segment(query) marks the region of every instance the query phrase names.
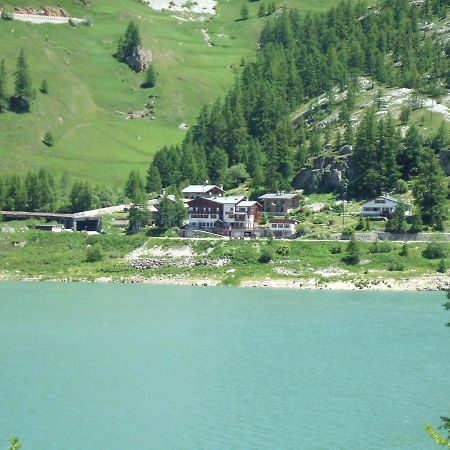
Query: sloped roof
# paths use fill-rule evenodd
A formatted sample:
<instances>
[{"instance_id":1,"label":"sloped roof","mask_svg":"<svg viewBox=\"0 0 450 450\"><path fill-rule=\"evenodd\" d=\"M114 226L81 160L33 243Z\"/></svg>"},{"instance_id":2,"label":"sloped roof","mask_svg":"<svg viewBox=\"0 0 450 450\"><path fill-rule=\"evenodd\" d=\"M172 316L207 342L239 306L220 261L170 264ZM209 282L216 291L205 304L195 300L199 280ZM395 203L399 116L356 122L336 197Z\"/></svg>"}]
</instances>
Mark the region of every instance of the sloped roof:
<instances>
[{"instance_id":1,"label":"sloped roof","mask_svg":"<svg viewBox=\"0 0 450 450\"><path fill-rule=\"evenodd\" d=\"M181 191L184 193L206 193L213 189L213 188L217 188L223 192L223 189L216 185L190 185L188 186Z\"/></svg>"},{"instance_id":2,"label":"sloped roof","mask_svg":"<svg viewBox=\"0 0 450 450\"><path fill-rule=\"evenodd\" d=\"M229 196L225 197L213 197L208 199L214 201L216 201L214 202L225 204L231 204L231 203L235 204L243 201L244 199L245 201L245 196Z\"/></svg>"},{"instance_id":3,"label":"sloped roof","mask_svg":"<svg viewBox=\"0 0 450 450\"><path fill-rule=\"evenodd\" d=\"M257 198L262 199L292 199L297 197L300 195L297 193L267 193Z\"/></svg>"},{"instance_id":4,"label":"sloped roof","mask_svg":"<svg viewBox=\"0 0 450 450\"><path fill-rule=\"evenodd\" d=\"M248 207L254 206L255 204L259 204L261 206L258 201L240 201L237 206Z\"/></svg>"}]
</instances>

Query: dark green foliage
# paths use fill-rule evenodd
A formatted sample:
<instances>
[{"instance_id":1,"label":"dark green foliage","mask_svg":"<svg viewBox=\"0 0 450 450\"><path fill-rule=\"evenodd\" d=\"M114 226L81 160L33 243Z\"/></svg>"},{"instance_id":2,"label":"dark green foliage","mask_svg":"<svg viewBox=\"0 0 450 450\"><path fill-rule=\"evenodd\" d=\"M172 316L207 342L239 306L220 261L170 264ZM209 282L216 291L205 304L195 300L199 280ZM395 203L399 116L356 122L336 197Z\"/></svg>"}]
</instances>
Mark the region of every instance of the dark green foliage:
<instances>
[{"instance_id":1,"label":"dark green foliage","mask_svg":"<svg viewBox=\"0 0 450 450\"><path fill-rule=\"evenodd\" d=\"M8 107L8 96L6 92L6 86L7 78L5 62L4 60L1 60L0 65L0 113L6 111Z\"/></svg>"},{"instance_id":2,"label":"dark green foliage","mask_svg":"<svg viewBox=\"0 0 450 450\"><path fill-rule=\"evenodd\" d=\"M411 112L411 108L408 106L406 106L401 109L401 110L399 119L401 124L404 125L405 125L408 123L410 114Z\"/></svg>"},{"instance_id":3,"label":"dark green foliage","mask_svg":"<svg viewBox=\"0 0 450 450\"><path fill-rule=\"evenodd\" d=\"M147 178L146 191L150 193L158 193L160 192L162 188L161 177L158 169L157 166L156 166L152 164L149 168L147 175Z\"/></svg>"},{"instance_id":4,"label":"dark green foliage","mask_svg":"<svg viewBox=\"0 0 450 450\"><path fill-rule=\"evenodd\" d=\"M342 252L342 247L340 246L334 246L330 248L330 250L331 254L341 254Z\"/></svg>"},{"instance_id":5,"label":"dark green foliage","mask_svg":"<svg viewBox=\"0 0 450 450\"><path fill-rule=\"evenodd\" d=\"M377 240L370 245L369 249L369 253L388 253L392 250L392 246L389 243L385 242L380 242Z\"/></svg>"},{"instance_id":6,"label":"dark green foliage","mask_svg":"<svg viewBox=\"0 0 450 450\"><path fill-rule=\"evenodd\" d=\"M116 54L114 55L119 61L126 62L128 58L133 57L141 46L141 38L137 26L134 22L130 21L125 32L125 34L120 37L118 42Z\"/></svg>"},{"instance_id":7,"label":"dark green foliage","mask_svg":"<svg viewBox=\"0 0 450 450\"><path fill-rule=\"evenodd\" d=\"M400 202L396 207L391 218L387 222L384 230L388 232L402 234L407 232L408 226L406 221L405 216L406 209L404 204Z\"/></svg>"},{"instance_id":8,"label":"dark green foliage","mask_svg":"<svg viewBox=\"0 0 450 450\"><path fill-rule=\"evenodd\" d=\"M348 242L343 260L346 263L350 265L355 265L359 263L360 261L360 251L359 246L354 236L352 236L349 242Z\"/></svg>"},{"instance_id":9,"label":"dark green foliage","mask_svg":"<svg viewBox=\"0 0 450 450\"><path fill-rule=\"evenodd\" d=\"M413 184L413 192L415 204L417 208L420 212L423 223L432 227L436 230L443 230L443 222L447 219L448 213L445 204L445 200L447 197L447 191L448 187L446 183L444 174L435 155L428 153L425 160L420 167L420 172Z\"/></svg>"},{"instance_id":10,"label":"dark green foliage","mask_svg":"<svg viewBox=\"0 0 450 450\"><path fill-rule=\"evenodd\" d=\"M247 20L249 17L249 12L246 1L244 2L241 8L240 15L240 20Z\"/></svg>"},{"instance_id":11,"label":"dark green foliage","mask_svg":"<svg viewBox=\"0 0 450 450\"><path fill-rule=\"evenodd\" d=\"M258 262L265 264L269 263L272 260L273 256L273 250L270 245L266 245L261 249L260 254L258 258Z\"/></svg>"},{"instance_id":12,"label":"dark green foliage","mask_svg":"<svg viewBox=\"0 0 450 450\"><path fill-rule=\"evenodd\" d=\"M87 249L86 254L86 262L97 262L102 260L103 259L103 255L102 248L99 244L94 244Z\"/></svg>"},{"instance_id":13,"label":"dark green foliage","mask_svg":"<svg viewBox=\"0 0 450 450\"><path fill-rule=\"evenodd\" d=\"M186 214L183 203L179 200L174 201L165 196L160 203L158 208L158 212L156 220L156 225L161 228L166 229L174 227L181 227Z\"/></svg>"},{"instance_id":14,"label":"dark green foliage","mask_svg":"<svg viewBox=\"0 0 450 450\"><path fill-rule=\"evenodd\" d=\"M276 254L282 256L288 256L290 248L289 244L285 242L286 243L282 243L276 250Z\"/></svg>"},{"instance_id":15,"label":"dark green foliage","mask_svg":"<svg viewBox=\"0 0 450 450\"><path fill-rule=\"evenodd\" d=\"M353 197L366 198L394 190L400 178L408 180L415 176L422 164L423 144L417 131L412 127L403 141L391 116L377 121L373 111L365 115L355 134L352 127L351 114L355 107L358 75L367 75L383 83L413 88L416 102L420 102L419 90L426 90L447 76L447 56L443 56L441 43L423 39L417 23L424 20L423 8L402 0L388 0L378 7L367 9L362 2L341 2L325 14L301 14L295 10L287 10L265 22L259 40L259 48L255 61L247 61L222 102L216 102L212 108L203 108L194 126L189 130L181 147L169 147L158 152L153 163L158 168L163 186L178 185L203 179L220 180L219 168L223 171L229 166L243 163L252 180L252 188L257 189L263 187L269 190L289 189L296 173L305 163L309 154L316 154L322 152L322 143L330 140L329 130L325 129L322 136L315 127L316 122L325 109L329 113L333 108L333 88L347 89L347 97L340 111L339 120L344 129L344 135L337 139L339 145L354 144L349 192ZM290 114L302 104L319 95L327 93L329 101L324 105L314 104L296 124L297 130L291 125ZM266 10L270 14L276 10L272 2ZM441 2L442 11L447 11L448 5ZM223 152L228 156L226 167ZM214 161L213 156L219 156L219 161ZM186 170L186 160L191 170ZM431 18L436 14L430 9Z\"/></svg>"},{"instance_id":16,"label":"dark green foliage","mask_svg":"<svg viewBox=\"0 0 450 450\"><path fill-rule=\"evenodd\" d=\"M248 174L244 164L240 163L230 167L225 171L224 182L225 189L230 189L238 186L249 178L249 174Z\"/></svg>"},{"instance_id":17,"label":"dark green foliage","mask_svg":"<svg viewBox=\"0 0 450 450\"><path fill-rule=\"evenodd\" d=\"M405 265L403 261L397 257L392 256L391 255L387 261L388 263L387 270L388 268L388 271L404 271L405 269Z\"/></svg>"},{"instance_id":18,"label":"dark green foliage","mask_svg":"<svg viewBox=\"0 0 450 450\"><path fill-rule=\"evenodd\" d=\"M46 145L50 147L53 146L54 142L53 134L51 132L47 131L44 136L42 142Z\"/></svg>"},{"instance_id":19,"label":"dark green foliage","mask_svg":"<svg viewBox=\"0 0 450 450\"><path fill-rule=\"evenodd\" d=\"M266 11L265 7L263 3L261 3L258 10L258 17L262 17L266 15Z\"/></svg>"},{"instance_id":20,"label":"dark green foliage","mask_svg":"<svg viewBox=\"0 0 450 450\"><path fill-rule=\"evenodd\" d=\"M441 258L437 267L437 272L442 273L446 273L447 269L447 265L445 259L443 258Z\"/></svg>"},{"instance_id":21,"label":"dark green foliage","mask_svg":"<svg viewBox=\"0 0 450 450\"><path fill-rule=\"evenodd\" d=\"M79 212L87 210L91 210L93 207L93 193L92 188L89 183L85 182L75 182L72 188L70 195L70 208L71 212Z\"/></svg>"},{"instance_id":22,"label":"dark green foliage","mask_svg":"<svg viewBox=\"0 0 450 450\"><path fill-rule=\"evenodd\" d=\"M403 257L407 257L408 255L408 245L405 241L402 245L401 251L400 251L399 255Z\"/></svg>"},{"instance_id":23,"label":"dark green foliage","mask_svg":"<svg viewBox=\"0 0 450 450\"><path fill-rule=\"evenodd\" d=\"M147 226L150 222L151 218L151 214L148 208L147 202L142 192L140 198L136 198L130 209L128 217L129 222L127 231L130 233L134 233L139 231L143 227Z\"/></svg>"},{"instance_id":24,"label":"dark green foliage","mask_svg":"<svg viewBox=\"0 0 450 450\"><path fill-rule=\"evenodd\" d=\"M144 185L138 171L132 170L129 175L128 179L125 186L124 192L125 196L129 199L134 203L139 202L144 194Z\"/></svg>"},{"instance_id":25,"label":"dark green foliage","mask_svg":"<svg viewBox=\"0 0 450 450\"><path fill-rule=\"evenodd\" d=\"M41 84L40 89L39 89L42 94L48 94L49 90L48 87L48 83L46 79L44 79Z\"/></svg>"},{"instance_id":26,"label":"dark green foliage","mask_svg":"<svg viewBox=\"0 0 450 450\"><path fill-rule=\"evenodd\" d=\"M156 82L156 74L154 70L153 64L149 64L145 74L145 79L144 83L142 83L141 87L144 88L152 88L155 86Z\"/></svg>"},{"instance_id":27,"label":"dark green foliage","mask_svg":"<svg viewBox=\"0 0 450 450\"><path fill-rule=\"evenodd\" d=\"M409 231L409 233L419 233L423 231L423 223L420 211L416 210L413 215L411 221L411 225Z\"/></svg>"},{"instance_id":28,"label":"dark green foliage","mask_svg":"<svg viewBox=\"0 0 450 450\"><path fill-rule=\"evenodd\" d=\"M442 242L438 241L430 241L427 246L422 252L422 256L428 259L437 259L444 258L447 256L448 252L446 244Z\"/></svg>"},{"instance_id":29,"label":"dark green foliage","mask_svg":"<svg viewBox=\"0 0 450 450\"><path fill-rule=\"evenodd\" d=\"M23 49L22 49L17 59L17 63L15 75L15 90L14 94L10 99L10 109L15 112L20 113L24 113L29 111L33 100L35 97L35 93L33 89L28 67Z\"/></svg>"}]
</instances>

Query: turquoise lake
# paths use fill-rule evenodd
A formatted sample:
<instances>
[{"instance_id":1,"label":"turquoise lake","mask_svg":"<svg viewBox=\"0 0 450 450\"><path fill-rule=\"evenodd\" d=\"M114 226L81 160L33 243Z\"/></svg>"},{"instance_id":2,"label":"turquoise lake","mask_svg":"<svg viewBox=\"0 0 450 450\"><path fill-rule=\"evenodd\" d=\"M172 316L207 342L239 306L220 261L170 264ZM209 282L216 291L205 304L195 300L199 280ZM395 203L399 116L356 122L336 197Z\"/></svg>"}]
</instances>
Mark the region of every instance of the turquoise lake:
<instances>
[{"instance_id":1,"label":"turquoise lake","mask_svg":"<svg viewBox=\"0 0 450 450\"><path fill-rule=\"evenodd\" d=\"M19 436L25 450L242 449L369 450L373 449L404 450L438 449L423 430L426 421L437 427L441 415L450 415L450 329L444 326L450 317L443 309L444 293L345 292L131 285L0 282L0 448L7 448L9 436Z\"/></svg>"}]
</instances>

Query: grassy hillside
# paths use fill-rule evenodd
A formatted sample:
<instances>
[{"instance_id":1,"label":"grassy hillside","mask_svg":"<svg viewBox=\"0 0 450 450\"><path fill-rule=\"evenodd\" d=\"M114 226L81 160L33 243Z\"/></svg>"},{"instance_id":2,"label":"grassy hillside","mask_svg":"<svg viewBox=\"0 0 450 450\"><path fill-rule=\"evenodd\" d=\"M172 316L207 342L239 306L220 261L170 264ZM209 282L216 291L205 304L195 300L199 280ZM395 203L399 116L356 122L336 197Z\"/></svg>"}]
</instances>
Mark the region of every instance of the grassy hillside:
<instances>
[{"instance_id":1,"label":"grassy hillside","mask_svg":"<svg viewBox=\"0 0 450 450\"><path fill-rule=\"evenodd\" d=\"M181 142L185 132L178 127L183 122L191 125L203 103L211 103L229 87L242 57L251 58L255 53L257 36L265 19L255 18L260 2L249 4L250 20L236 21L242 4L240 0L219 0L217 15L203 22L176 18L181 14L155 11L136 0L111 0L107 2L93 1L89 8L74 0L60 0L56 2L67 10L71 16L92 18L93 27L80 26L73 28L68 25L34 24L0 20L1 58L5 58L9 77L9 92L13 91L13 76L16 58L21 47L25 50L35 90L44 78L48 79L49 95L38 94L31 113L20 115L10 113L0 114L0 156L4 173L20 172L45 166L57 173L67 172L75 178L90 178L102 184L113 186L123 182L131 169L138 169L144 174L154 152L163 145ZM158 76L157 86L151 90L144 90L139 87L143 80L143 74L136 74L112 58L118 38L132 18L138 25L143 39L143 46L152 51ZM286 5L295 7L302 11L324 9L337 2L333 0L276 0L277 6ZM141 111L148 100L148 95L155 95L155 120L126 120L122 112ZM8 0L5 4L8 9L17 6L40 7L42 0ZM46 131L51 131L55 138L55 145L49 149L40 141ZM213 45L209 47L201 30L206 30Z\"/></svg>"}]
</instances>

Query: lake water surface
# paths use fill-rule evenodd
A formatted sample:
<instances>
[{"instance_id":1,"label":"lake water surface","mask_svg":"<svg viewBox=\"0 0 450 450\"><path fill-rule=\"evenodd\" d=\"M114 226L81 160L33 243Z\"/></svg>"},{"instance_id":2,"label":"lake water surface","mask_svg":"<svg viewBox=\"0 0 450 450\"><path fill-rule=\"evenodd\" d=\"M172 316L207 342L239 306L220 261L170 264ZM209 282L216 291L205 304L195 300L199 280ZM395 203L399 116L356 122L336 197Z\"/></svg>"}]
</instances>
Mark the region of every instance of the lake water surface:
<instances>
[{"instance_id":1,"label":"lake water surface","mask_svg":"<svg viewBox=\"0 0 450 450\"><path fill-rule=\"evenodd\" d=\"M20 436L26 450L239 449L371 450L416 450L436 448L423 429L425 420L438 426L440 414L450 415L450 330L443 325L450 319L441 307L446 297L441 293L342 292L220 288L164 287L143 285L38 283L1 282L0 287L0 448L6 448L9 436Z\"/></svg>"}]
</instances>

